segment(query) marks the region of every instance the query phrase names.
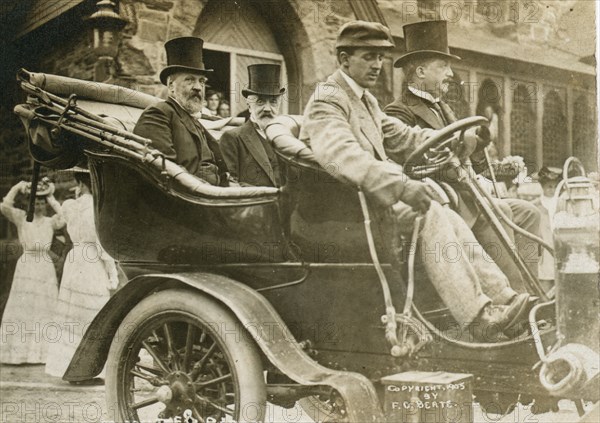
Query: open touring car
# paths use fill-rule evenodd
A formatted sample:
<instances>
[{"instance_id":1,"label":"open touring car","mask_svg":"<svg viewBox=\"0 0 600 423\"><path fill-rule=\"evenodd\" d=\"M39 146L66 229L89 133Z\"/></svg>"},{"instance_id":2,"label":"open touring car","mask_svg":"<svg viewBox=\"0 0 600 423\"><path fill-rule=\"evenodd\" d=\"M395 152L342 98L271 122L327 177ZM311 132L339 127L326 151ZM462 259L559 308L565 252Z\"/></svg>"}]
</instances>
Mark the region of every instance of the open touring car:
<instances>
[{"instance_id":1,"label":"open touring car","mask_svg":"<svg viewBox=\"0 0 600 423\"><path fill-rule=\"evenodd\" d=\"M590 205L591 184L574 160L569 160L560 192L563 218L555 228L556 286L546 293L514 254L532 293L542 298L530 313L531 331L514 339L501 338L475 343L467 330L457 325L415 262L414 250L393 240L394 223L373 212L356 189L336 181L313 160L311 150L297 139L301 117L282 116L267 131L281 163L283 187L215 187L202 182L152 148L151 142L130 132L143 109L159 99L126 88L22 71L18 77L29 101L14 108L27 129L36 178L38 167L68 168L86 160L92 175L96 225L102 245L121 265L130 281L113 296L91 324L64 378L74 382L98 375L106 364L107 403L115 421L153 421L187 415L202 421L263 421L267 401L288 408L298 402L317 421L377 422L391 421L446 421L471 421L471 390L484 409L501 414L517 402L532 403L539 412L554 408L560 398L598 401L599 375L598 211ZM477 117L456 122L412 156L417 159L434 150L452 160L448 139L483 121ZM472 181L468 184L501 237L508 243L489 195ZM426 160L406 168L415 178L429 175Z\"/></svg>"}]
</instances>

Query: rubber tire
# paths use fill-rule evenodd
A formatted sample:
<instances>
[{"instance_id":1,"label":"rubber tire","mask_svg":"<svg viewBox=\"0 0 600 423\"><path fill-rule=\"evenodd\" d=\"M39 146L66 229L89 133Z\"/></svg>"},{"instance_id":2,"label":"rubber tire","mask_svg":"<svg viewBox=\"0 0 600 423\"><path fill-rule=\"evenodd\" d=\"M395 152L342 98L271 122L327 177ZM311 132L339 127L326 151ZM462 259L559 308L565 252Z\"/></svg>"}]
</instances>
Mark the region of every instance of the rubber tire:
<instances>
[{"instance_id":1,"label":"rubber tire","mask_svg":"<svg viewBox=\"0 0 600 423\"><path fill-rule=\"evenodd\" d=\"M121 359L130 346L131 339L135 337L138 328L147 320L162 312L178 312L195 318L202 322L222 325L226 328L241 327L239 321L232 312L217 301L201 294L184 289L169 289L152 294L145 298L131 310L121 324L120 328L135 328L131 330L119 330L111 345L107 360L106 383L106 398L109 415L115 422L127 420L127 416L121 415L118 393L119 374ZM266 390L261 359L258 348L248 333L233 336L228 332L229 336L221 336L213 334L213 338L225 346L224 351L228 356L231 370L236 373L240 395L238 413L234 420L241 423L263 422L266 408ZM246 405L250 419L243 415Z\"/></svg>"}]
</instances>

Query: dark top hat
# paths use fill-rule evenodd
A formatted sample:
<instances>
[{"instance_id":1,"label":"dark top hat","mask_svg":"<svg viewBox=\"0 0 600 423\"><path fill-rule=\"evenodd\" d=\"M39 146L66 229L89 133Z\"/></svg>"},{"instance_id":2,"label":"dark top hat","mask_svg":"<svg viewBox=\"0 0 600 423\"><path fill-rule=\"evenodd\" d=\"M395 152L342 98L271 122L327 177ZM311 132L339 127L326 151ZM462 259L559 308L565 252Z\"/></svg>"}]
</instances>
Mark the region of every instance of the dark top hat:
<instances>
[{"instance_id":1,"label":"dark top hat","mask_svg":"<svg viewBox=\"0 0 600 423\"><path fill-rule=\"evenodd\" d=\"M397 68L402 67L411 59L416 57L439 56L451 59L460 60L460 57L450 54L448 45L447 28L447 21L439 20L441 21L428 21L411 24L403 26L406 53L396 60L394 64Z\"/></svg>"},{"instance_id":2,"label":"dark top hat","mask_svg":"<svg viewBox=\"0 0 600 423\"><path fill-rule=\"evenodd\" d=\"M259 95L266 95L275 96L283 94L285 92L285 88L281 88L280 81L280 70L281 66L276 64L256 64L247 66L249 81L248 87L242 90L242 94L245 98L252 94Z\"/></svg>"},{"instance_id":3,"label":"dark top hat","mask_svg":"<svg viewBox=\"0 0 600 423\"><path fill-rule=\"evenodd\" d=\"M160 79L163 84L167 86L167 77L175 72L182 71L194 72L205 74L212 72L212 69L206 69L203 60L203 39L196 37L181 37L167 41L164 46L167 54L167 66L160 72Z\"/></svg>"}]
</instances>

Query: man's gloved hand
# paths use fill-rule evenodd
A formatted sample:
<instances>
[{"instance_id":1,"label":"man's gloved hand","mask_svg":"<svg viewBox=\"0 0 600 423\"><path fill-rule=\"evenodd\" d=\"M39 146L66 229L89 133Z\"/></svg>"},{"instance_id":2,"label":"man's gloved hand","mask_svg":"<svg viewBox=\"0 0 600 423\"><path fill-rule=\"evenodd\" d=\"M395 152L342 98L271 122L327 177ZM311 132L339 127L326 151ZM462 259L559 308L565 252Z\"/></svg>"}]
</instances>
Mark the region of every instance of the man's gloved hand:
<instances>
[{"instance_id":1,"label":"man's gloved hand","mask_svg":"<svg viewBox=\"0 0 600 423\"><path fill-rule=\"evenodd\" d=\"M400 200L413 208L413 210L425 213L429 208L431 201L435 199L434 194L428 185L419 181L413 180L408 180L405 184Z\"/></svg>"},{"instance_id":2,"label":"man's gloved hand","mask_svg":"<svg viewBox=\"0 0 600 423\"><path fill-rule=\"evenodd\" d=\"M480 126L476 129L475 133L477 137L477 144L475 152L483 151L491 142L491 132L487 126Z\"/></svg>"}]
</instances>

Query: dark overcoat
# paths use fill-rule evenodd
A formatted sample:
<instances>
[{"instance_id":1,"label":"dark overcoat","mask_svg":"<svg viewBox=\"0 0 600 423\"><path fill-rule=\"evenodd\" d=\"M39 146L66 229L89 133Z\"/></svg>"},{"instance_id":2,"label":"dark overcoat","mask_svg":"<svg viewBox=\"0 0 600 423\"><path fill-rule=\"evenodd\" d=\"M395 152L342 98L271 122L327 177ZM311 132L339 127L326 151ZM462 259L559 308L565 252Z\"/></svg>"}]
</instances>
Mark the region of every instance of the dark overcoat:
<instances>
[{"instance_id":1,"label":"dark overcoat","mask_svg":"<svg viewBox=\"0 0 600 423\"><path fill-rule=\"evenodd\" d=\"M232 176L242 183L258 186L269 186L274 187L278 186L278 175L276 175L263 144L267 142L260 137L251 121L247 121L242 126L223 133L220 139L220 147L223 157Z\"/></svg>"},{"instance_id":2,"label":"dark overcoat","mask_svg":"<svg viewBox=\"0 0 600 423\"><path fill-rule=\"evenodd\" d=\"M142 114L137 122L133 132L152 141L152 146L164 154L168 159L172 160L182 166L192 174L201 178L214 185L219 185L220 181L226 182L225 174L227 169L219 149L219 145L206 129L174 100L170 98L165 101L161 102L147 108Z\"/></svg>"},{"instance_id":3,"label":"dark overcoat","mask_svg":"<svg viewBox=\"0 0 600 423\"><path fill-rule=\"evenodd\" d=\"M401 120L409 126L417 126L424 128L440 129L446 126L440 117L430 108L425 100L417 96L407 89L403 89L401 97L385 107L384 112L389 115L397 118ZM456 116L449 106L441 100L440 105L444 114L448 124L455 122L457 120Z\"/></svg>"}]
</instances>

